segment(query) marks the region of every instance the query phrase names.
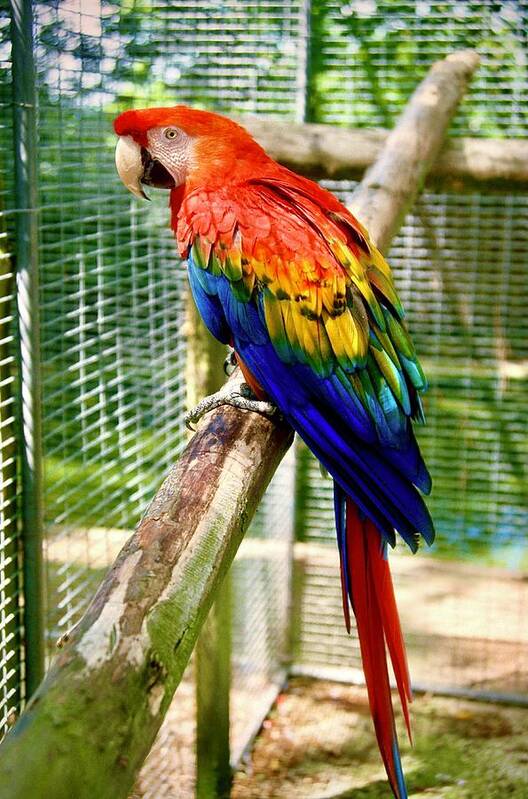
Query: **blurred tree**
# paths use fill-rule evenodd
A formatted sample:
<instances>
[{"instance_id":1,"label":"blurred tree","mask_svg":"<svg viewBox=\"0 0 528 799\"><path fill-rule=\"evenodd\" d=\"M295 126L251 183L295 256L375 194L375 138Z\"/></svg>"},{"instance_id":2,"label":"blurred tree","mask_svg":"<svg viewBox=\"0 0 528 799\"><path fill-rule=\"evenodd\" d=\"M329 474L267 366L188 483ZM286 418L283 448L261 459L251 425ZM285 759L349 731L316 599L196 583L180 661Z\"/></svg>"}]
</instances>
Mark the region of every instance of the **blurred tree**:
<instances>
[{"instance_id":1,"label":"blurred tree","mask_svg":"<svg viewBox=\"0 0 528 799\"><path fill-rule=\"evenodd\" d=\"M312 26L310 95L310 119L362 126L378 126L391 127L417 81L421 78L430 63L457 49L475 48L484 59L474 85L474 90L464 103L457 117L456 128L458 133L492 136L511 135L528 125L527 111L520 99L528 84L528 67L526 57L526 39L528 27L528 4L506 0L498 2L411 0L312 0Z\"/></svg>"}]
</instances>

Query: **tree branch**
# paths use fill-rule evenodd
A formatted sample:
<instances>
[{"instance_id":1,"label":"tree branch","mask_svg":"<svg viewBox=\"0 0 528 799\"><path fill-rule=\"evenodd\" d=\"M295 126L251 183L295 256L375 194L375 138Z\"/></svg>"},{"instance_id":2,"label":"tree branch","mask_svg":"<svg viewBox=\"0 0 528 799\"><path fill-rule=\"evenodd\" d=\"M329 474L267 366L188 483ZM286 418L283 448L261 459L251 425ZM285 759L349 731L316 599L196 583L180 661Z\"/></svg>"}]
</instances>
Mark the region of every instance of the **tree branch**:
<instances>
[{"instance_id":1,"label":"tree branch","mask_svg":"<svg viewBox=\"0 0 528 799\"><path fill-rule=\"evenodd\" d=\"M472 76L479 62L478 55L471 51L460 51L433 65L428 74L412 95L395 128L389 135L379 157L367 172L352 199L351 210L366 227L380 248L385 251L400 226L406 213L413 204L424 184L425 178L440 150L446 131Z\"/></svg>"},{"instance_id":2,"label":"tree branch","mask_svg":"<svg viewBox=\"0 0 528 799\"><path fill-rule=\"evenodd\" d=\"M227 406L208 415L161 487L134 534L118 556L85 615L69 637L23 715L0 747L0 777L3 799L93 799L119 799L126 796L152 744L190 656L201 625L268 482L293 438L287 426ZM412 202L437 151L449 121L479 60L475 54L458 54L436 65L411 99L397 127L389 137L379 159L354 195L354 209L382 247L387 247L400 217Z\"/></svg>"},{"instance_id":3,"label":"tree branch","mask_svg":"<svg viewBox=\"0 0 528 799\"><path fill-rule=\"evenodd\" d=\"M297 172L319 179L360 179L364 173L378 158L389 136L389 132L385 130L353 129L341 128L323 124L286 122L280 119L255 116L245 116L236 119L249 130L273 158ZM454 188L471 188L483 184L497 186L526 186L528 182L528 141L521 139L491 139L463 137L452 139L443 146L432 164L427 178L428 182Z\"/></svg>"},{"instance_id":4,"label":"tree branch","mask_svg":"<svg viewBox=\"0 0 528 799\"><path fill-rule=\"evenodd\" d=\"M274 159L297 172L319 179L360 179L364 173L378 158L390 132L382 129L350 129L315 123L294 123L275 118L264 118L256 116L243 116L236 119L253 134L257 140ZM525 186L528 182L528 142L524 139L497 139L461 137L452 139L444 144L427 177L428 184L446 183L456 186L471 187L482 184Z\"/></svg>"}]
</instances>

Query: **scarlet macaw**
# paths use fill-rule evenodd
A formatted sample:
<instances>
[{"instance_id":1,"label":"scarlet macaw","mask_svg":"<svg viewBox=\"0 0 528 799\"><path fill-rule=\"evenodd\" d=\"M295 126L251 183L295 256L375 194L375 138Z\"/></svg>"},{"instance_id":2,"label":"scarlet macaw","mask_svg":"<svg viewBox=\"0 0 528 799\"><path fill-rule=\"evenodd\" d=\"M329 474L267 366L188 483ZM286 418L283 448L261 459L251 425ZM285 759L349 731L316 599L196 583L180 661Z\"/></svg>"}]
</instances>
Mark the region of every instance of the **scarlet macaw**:
<instances>
[{"instance_id":1,"label":"scarlet macaw","mask_svg":"<svg viewBox=\"0 0 528 799\"><path fill-rule=\"evenodd\" d=\"M411 419L424 420L419 394L427 385L403 319L403 313L389 267L364 228L330 192L274 162L243 128L218 114L179 107L126 111L115 120L117 169L128 190L145 197L142 184L170 189L171 224L182 257L187 259L191 289L204 322L217 339L233 346L245 378L258 396L270 398L332 476L345 622L350 631L350 605L355 615L370 706L379 747L394 795L399 799L407 797L393 715L386 655L388 647L409 734L410 679L387 559L387 544L394 545L397 530L414 553L420 534L430 545L435 530L420 492L430 493L431 481L413 434Z\"/></svg>"}]
</instances>

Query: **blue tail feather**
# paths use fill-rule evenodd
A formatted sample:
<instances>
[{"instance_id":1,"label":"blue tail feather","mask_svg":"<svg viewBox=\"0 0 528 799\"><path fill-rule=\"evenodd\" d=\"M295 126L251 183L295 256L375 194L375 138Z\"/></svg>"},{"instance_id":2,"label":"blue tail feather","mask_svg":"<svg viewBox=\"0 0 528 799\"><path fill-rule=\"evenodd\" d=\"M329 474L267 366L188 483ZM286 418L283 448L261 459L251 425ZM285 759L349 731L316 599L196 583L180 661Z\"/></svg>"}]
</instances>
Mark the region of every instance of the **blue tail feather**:
<instances>
[{"instance_id":1,"label":"blue tail feather","mask_svg":"<svg viewBox=\"0 0 528 799\"><path fill-rule=\"evenodd\" d=\"M416 489L399 474L391 465L384 462L376 452L365 446L359 450L353 443L345 439L314 407L306 409L304 413L297 413L292 420L293 425L307 441L311 441L334 467L328 467L330 472L339 482L345 480L344 488L349 495L355 497L357 484L361 485L373 502L381 506L386 517L402 536L412 539L416 532L423 534L426 539L432 536L432 523L424 502Z\"/></svg>"},{"instance_id":2,"label":"blue tail feather","mask_svg":"<svg viewBox=\"0 0 528 799\"><path fill-rule=\"evenodd\" d=\"M396 736L394 736L393 747L393 759L395 770L398 790L399 792L399 799L408 799L407 789L401 761L401 757Z\"/></svg>"}]
</instances>

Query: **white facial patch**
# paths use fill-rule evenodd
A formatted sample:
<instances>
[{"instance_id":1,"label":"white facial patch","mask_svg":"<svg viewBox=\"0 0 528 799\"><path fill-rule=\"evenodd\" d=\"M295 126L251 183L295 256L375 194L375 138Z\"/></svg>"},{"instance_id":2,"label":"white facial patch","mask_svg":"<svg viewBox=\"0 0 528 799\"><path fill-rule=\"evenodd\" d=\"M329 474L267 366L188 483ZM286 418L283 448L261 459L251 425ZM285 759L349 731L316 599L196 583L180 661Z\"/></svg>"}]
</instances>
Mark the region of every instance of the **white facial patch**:
<instances>
[{"instance_id":1,"label":"white facial patch","mask_svg":"<svg viewBox=\"0 0 528 799\"><path fill-rule=\"evenodd\" d=\"M193 139L180 129L175 127L152 128L147 135L149 153L153 159L157 159L170 174L173 178L176 186L184 184L191 159Z\"/></svg>"}]
</instances>

